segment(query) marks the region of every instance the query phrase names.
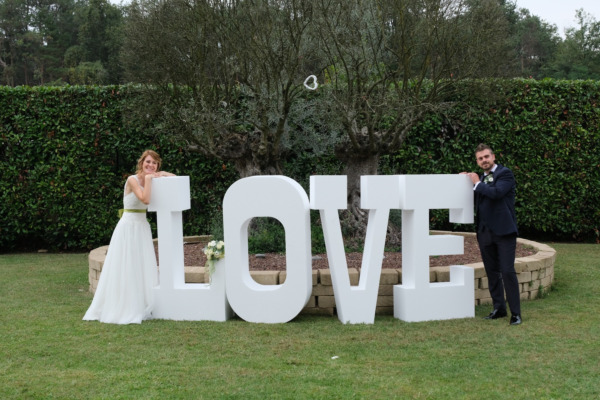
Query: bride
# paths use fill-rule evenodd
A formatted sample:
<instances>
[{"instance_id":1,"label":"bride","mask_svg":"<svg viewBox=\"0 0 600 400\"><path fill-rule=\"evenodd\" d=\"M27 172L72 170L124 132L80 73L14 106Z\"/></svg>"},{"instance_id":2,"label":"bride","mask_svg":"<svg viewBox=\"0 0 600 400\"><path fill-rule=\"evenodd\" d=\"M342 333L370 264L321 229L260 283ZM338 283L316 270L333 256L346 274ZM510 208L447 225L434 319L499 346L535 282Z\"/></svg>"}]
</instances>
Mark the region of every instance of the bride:
<instances>
[{"instance_id":1,"label":"bride","mask_svg":"<svg viewBox=\"0 0 600 400\"><path fill-rule=\"evenodd\" d=\"M160 170L161 160L158 154L151 150L146 150L138 160L136 173L127 179L124 190L124 210L112 236L93 301L82 320L96 320L106 323L122 324L139 323L143 320L151 318L153 303L153 288L158 282L158 270L150 226L146 218L146 210L151 197L152 179L167 176L174 176L173 174Z\"/></svg>"}]
</instances>

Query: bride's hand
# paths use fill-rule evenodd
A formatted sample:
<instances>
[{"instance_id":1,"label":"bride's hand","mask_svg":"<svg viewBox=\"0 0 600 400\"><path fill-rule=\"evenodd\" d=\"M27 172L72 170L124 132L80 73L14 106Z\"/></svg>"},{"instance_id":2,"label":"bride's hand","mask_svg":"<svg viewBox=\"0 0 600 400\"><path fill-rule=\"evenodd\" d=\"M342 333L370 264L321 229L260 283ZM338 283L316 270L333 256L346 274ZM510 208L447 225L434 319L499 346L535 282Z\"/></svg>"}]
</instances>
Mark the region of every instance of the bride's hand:
<instances>
[{"instance_id":1,"label":"bride's hand","mask_svg":"<svg viewBox=\"0 0 600 400\"><path fill-rule=\"evenodd\" d=\"M175 174L168 172L164 171L160 171L156 174L160 177L171 177L176 176Z\"/></svg>"}]
</instances>

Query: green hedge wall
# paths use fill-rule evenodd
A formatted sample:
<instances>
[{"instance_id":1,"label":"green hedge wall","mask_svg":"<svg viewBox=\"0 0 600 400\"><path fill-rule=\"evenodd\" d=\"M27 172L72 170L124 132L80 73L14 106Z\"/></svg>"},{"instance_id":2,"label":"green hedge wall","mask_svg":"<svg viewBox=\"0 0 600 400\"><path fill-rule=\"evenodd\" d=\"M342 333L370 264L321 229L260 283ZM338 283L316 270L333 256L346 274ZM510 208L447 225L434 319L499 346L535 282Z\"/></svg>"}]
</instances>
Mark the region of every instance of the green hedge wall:
<instances>
[{"instance_id":1,"label":"green hedge wall","mask_svg":"<svg viewBox=\"0 0 600 400\"><path fill-rule=\"evenodd\" d=\"M134 171L137 158L145 148L153 148L163 156L164 169L191 177L192 209L184 213L184 234L212 233L219 223L221 202L225 191L238 177L229 165L186 152L183 146L165 136L148 134L147 123L130 120L124 112L125 106L136 93L132 87L114 86L110 87L14 88L0 87L0 251L37 248L64 249L87 249L107 243L117 221L116 210L122 207L122 194L125 178ZM450 173L477 169L472 151L479 142L486 142L494 148L499 162L513 169L518 184L517 213L522 236L534 239L598 241L600 220L600 109L600 83L593 81L512 80L480 83L494 89L494 100L475 100L476 96L464 95L458 107L443 115L432 115L412 132L401 152L382 158L381 174L407 173L411 174ZM330 156L313 157L305 152L299 152L285 161L286 174L297 180L307 189L309 174L339 174L342 166ZM447 214L432 211L432 228L448 229ZM459 225L460 230L473 229Z\"/></svg>"},{"instance_id":2,"label":"green hedge wall","mask_svg":"<svg viewBox=\"0 0 600 400\"><path fill-rule=\"evenodd\" d=\"M445 116L433 116L415 130L398 154L387 158L382 166L382 173L452 173L478 169L472 151L479 142L489 143L495 151L497 162L513 169L517 183L517 199L516 210L521 236L549 240L599 241L600 223L600 85L599 81L511 80L492 83L496 100L477 102L467 100ZM439 228L449 228L448 224L434 216L432 226Z\"/></svg>"},{"instance_id":3,"label":"green hedge wall","mask_svg":"<svg viewBox=\"0 0 600 400\"><path fill-rule=\"evenodd\" d=\"M212 216L219 213L221 200L225 190L236 178L235 172L222 162L206 160L194 154L190 154L167 137L150 137L123 118L122 109L129 96L135 95L135 91L126 87L73 87L56 88L36 87L0 88L0 250L43 248L58 249L88 249L108 242L118 219L117 210L122 208L123 189L126 177L134 172L137 159L144 149L151 148L157 150L163 159L164 169L179 174L190 175L192 191L192 209L184 214L184 229L187 234L199 234L208 232L213 220Z\"/></svg>"}]
</instances>

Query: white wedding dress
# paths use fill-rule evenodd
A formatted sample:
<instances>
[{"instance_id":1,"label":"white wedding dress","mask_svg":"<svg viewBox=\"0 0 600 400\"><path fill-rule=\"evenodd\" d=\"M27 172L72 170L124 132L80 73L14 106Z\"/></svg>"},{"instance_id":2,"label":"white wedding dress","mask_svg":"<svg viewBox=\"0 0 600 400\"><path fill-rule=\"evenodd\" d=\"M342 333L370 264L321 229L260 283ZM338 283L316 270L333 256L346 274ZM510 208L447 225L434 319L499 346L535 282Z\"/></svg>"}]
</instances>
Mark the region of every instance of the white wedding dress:
<instances>
[{"instance_id":1,"label":"white wedding dress","mask_svg":"<svg viewBox=\"0 0 600 400\"><path fill-rule=\"evenodd\" d=\"M146 212L124 212L113 233L95 294L91 305L82 320L97 320L105 323L124 324L139 323L143 320L151 318L153 303L153 288L158 282L158 270L150 226L146 218ZM147 210L147 205L140 201L134 193L124 194L124 209Z\"/></svg>"}]
</instances>

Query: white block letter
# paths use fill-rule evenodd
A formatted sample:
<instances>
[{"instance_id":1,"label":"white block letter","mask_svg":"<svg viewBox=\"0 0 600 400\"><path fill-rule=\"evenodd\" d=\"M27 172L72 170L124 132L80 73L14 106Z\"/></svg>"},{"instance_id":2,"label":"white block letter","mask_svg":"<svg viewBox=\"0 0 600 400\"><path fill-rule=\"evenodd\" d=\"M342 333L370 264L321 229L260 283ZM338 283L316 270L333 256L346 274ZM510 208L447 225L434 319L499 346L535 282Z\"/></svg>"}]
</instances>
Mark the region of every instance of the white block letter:
<instances>
[{"instance_id":1,"label":"white block letter","mask_svg":"<svg viewBox=\"0 0 600 400\"><path fill-rule=\"evenodd\" d=\"M188 176L155 178L152 182L152 195L148 210L157 212L160 284L154 290L155 302L153 316L158 319L183 320L203 320L224 321L230 318L232 314L225 293L225 274L223 262L217 262L215 273L212 278L212 285L204 284L185 284L183 244L182 211L190 208L190 189Z\"/></svg>"},{"instance_id":2,"label":"white block letter","mask_svg":"<svg viewBox=\"0 0 600 400\"><path fill-rule=\"evenodd\" d=\"M389 213L389 209L397 207L399 200L399 180L393 176L361 176L361 207L370 210L359 282L358 286L351 286L349 278L339 217L338 209L347 209L347 176L311 176L310 183L311 197L311 208L320 210L338 317L342 323L363 323L372 324L374 320Z\"/></svg>"},{"instance_id":3,"label":"white block letter","mask_svg":"<svg viewBox=\"0 0 600 400\"><path fill-rule=\"evenodd\" d=\"M473 198L472 183L465 175L408 175L400 177L402 220L402 284L394 286L394 317L408 322L474 317L474 272L472 268L461 266L450 266L450 282L436 283L429 283L429 255L462 254L464 250L464 238L454 235L429 236L429 209L450 209L450 221L458 223L473 223Z\"/></svg>"},{"instance_id":4,"label":"white block letter","mask_svg":"<svg viewBox=\"0 0 600 400\"><path fill-rule=\"evenodd\" d=\"M262 323L280 323L287 322L297 316L309 300L312 290L312 275L309 202L306 193L300 185L292 179L282 176L255 176L238 180L226 192L223 206L225 238L227 254L224 260L226 265L226 286L228 299L235 313L246 321ZM249 270L248 247L248 225L254 217L271 217L277 219L285 228L287 277L282 285L262 285L253 280Z\"/></svg>"}]
</instances>

